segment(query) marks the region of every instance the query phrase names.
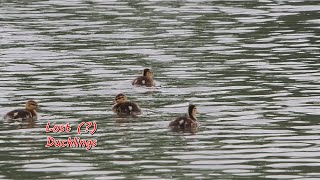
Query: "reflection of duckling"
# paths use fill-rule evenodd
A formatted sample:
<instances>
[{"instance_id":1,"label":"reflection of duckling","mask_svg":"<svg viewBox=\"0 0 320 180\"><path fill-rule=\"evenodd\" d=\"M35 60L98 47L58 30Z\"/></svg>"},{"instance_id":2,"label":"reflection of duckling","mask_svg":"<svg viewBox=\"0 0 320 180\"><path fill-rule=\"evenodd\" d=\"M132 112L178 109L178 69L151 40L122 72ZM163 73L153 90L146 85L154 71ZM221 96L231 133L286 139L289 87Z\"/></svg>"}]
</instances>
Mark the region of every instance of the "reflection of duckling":
<instances>
[{"instance_id":1,"label":"reflection of duckling","mask_svg":"<svg viewBox=\"0 0 320 180\"><path fill-rule=\"evenodd\" d=\"M132 85L138 85L142 86L144 85L148 87L156 86L155 85L155 83L153 79L153 74L151 70L149 69L144 69L143 76L140 76L135 79L132 83Z\"/></svg>"},{"instance_id":2,"label":"reflection of duckling","mask_svg":"<svg viewBox=\"0 0 320 180\"><path fill-rule=\"evenodd\" d=\"M174 120L175 121L170 122L169 127L179 130L184 130L193 129L198 127L198 123L196 117L195 117L198 112L196 106L191 104L188 108L188 115L190 116L179 117Z\"/></svg>"},{"instance_id":3,"label":"reflection of duckling","mask_svg":"<svg viewBox=\"0 0 320 180\"><path fill-rule=\"evenodd\" d=\"M37 114L36 110L38 107L38 103L32 100L30 100L26 103L25 108L26 109L17 109L9 112L3 117L6 119L19 119L26 120L31 119L36 120L37 118Z\"/></svg>"},{"instance_id":4,"label":"reflection of duckling","mask_svg":"<svg viewBox=\"0 0 320 180\"><path fill-rule=\"evenodd\" d=\"M121 116L131 115L136 116L141 114L141 110L137 104L133 102L128 101L126 96L124 94L120 93L115 98L115 104L112 108L113 112L114 112Z\"/></svg>"}]
</instances>

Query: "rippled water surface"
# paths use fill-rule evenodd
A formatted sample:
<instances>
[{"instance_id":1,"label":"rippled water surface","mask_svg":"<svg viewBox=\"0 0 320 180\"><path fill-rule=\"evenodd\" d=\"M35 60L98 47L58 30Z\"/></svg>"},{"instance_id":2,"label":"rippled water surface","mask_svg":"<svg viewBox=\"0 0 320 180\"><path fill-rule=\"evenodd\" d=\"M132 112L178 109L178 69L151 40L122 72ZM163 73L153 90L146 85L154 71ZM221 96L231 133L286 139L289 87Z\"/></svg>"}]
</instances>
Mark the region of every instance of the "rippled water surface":
<instances>
[{"instance_id":1,"label":"rippled water surface","mask_svg":"<svg viewBox=\"0 0 320 180\"><path fill-rule=\"evenodd\" d=\"M111 1L97 0L59 0L9 1L5 0L0 2L0 115L22 106L28 98L37 100L40 105L38 122L20 122L0 121L0 179L90 179L264 179L320 179L320 127L319 123L320 107L320 18L320 6L318 0L266 0L252 1L230 0L223 1L199 0L147 0L143 1L115 0ZM173 132L168 129L168 123L177 116L186 113L189 102L198 105L200 128L195 134ZM144 115L138 118L118 119L111 110L113 98L120 92L127 94L130 100L140 103ZM45 147L48 135L61 140L76 136L82 139L97 139L97 146L88 151L83 148L67 148ZM156 88L132 87L131 82L145 67L152 68L158 85ZM53 124L71 123L73 129L68 133L45 133L46 122ZM77 135L78 123L94 120L98 126L97 133Z\"/></svg>"}]
</instances>

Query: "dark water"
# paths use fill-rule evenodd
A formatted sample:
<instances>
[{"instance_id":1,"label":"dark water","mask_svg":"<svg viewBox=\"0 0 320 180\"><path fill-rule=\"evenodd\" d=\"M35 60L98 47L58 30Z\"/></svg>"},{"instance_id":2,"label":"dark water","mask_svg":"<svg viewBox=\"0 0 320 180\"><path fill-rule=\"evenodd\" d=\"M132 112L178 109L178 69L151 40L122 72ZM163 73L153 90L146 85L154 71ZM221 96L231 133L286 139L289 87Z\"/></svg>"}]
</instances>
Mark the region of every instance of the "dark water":
<instances>
[{"instance_id":1,"label":"dark water","mask_svg":"<svg viewBox=\"0 0 320 180\"><path fill-rule=\"evenodd\" d=\"M0 115L22 106L27 99L36 99L40 104L39 121L25 123L0 121L0 179L206 179L320 179L320 127L319 123L320 107L320 60L320 8L319 1L297 0L224 1L194 0L171 1L167 0L132 1L76 0L29 1L5 0L0 3ZM171 132L167 127L168 123L177 116L186 113L189 102L198 105L200 128L196 134ZM144 113L142 117L134 119L118 119L111 110L111 104L116 94L122 92L127 94L129 99L140 104ZM48 135L60 140L76 136L82 139L97 139L97 146L88 151L83 148L45 148ZM157 83L160 87L151 89L131 86L131 82L146 66L153 69ZM73 129L68 133L45 133L46 122L53 124L71 123ZM78 136L76 128L80 122L96 121L98 129L93 135L83 134Z\"/></svg>"}]
</instances>

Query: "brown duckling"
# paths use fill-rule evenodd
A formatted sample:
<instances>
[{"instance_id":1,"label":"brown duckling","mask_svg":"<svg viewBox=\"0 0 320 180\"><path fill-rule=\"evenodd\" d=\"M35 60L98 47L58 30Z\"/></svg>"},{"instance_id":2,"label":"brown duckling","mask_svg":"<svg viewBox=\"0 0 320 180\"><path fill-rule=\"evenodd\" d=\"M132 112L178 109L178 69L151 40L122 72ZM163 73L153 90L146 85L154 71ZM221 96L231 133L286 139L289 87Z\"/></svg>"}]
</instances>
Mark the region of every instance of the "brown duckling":
<instances>
[{"instance_id":1,"label":"brown duckling","mask_svg":"<svg viewBox=\"0 0 320 180\"><path fill-rule=\"evenodd\" d=\"M115 97L114 106L112 108L113 112L114 112L121 116L127 116L129 115L136 116L141 114L141 110L139 106L136 103L128 101L127 96L121 93Z\"/></svg>"},{"instance_id":2,"label":"brown duckling","mask_svg":"<svg viewBox=\"0 0 320 180\"><path fill-rule=\"evenodd\" d=\"M188 116L184 116L176 118L174 121L170 122L169 127L170 127L177 130L183 130L194 129L198 127L198 123L196 118L196 114L198 113L196 105L190 104L188 108Z\"/></svg>"},{"instance_id":3,"label":"brown duckling","mask_svg":"<svg viewBox=\"0 0 320 180\"><path fill-rule=\"evenodd\" d=\"M6 119L16 119L29 120L31 119L36 120L37 118L37 113L36 111L38 107L38 103L37 102L33 100L28 100L25 105L25 109L17 109L9 112L3 117Z\"/></svg>"},{"instance_id":4,"label":"brown duckling","mask_svg":"<svg viewBox=\"0 0 320 180\"><path fill-rule=\"evenodd\" d=\"M143 76L140 76L135 79L132 83L132 85L137 85L151 87L155 86L155 83L153 79L153 74L151 70L147 68L145 70L144 68Z\"/></svg>"}]
</instances>

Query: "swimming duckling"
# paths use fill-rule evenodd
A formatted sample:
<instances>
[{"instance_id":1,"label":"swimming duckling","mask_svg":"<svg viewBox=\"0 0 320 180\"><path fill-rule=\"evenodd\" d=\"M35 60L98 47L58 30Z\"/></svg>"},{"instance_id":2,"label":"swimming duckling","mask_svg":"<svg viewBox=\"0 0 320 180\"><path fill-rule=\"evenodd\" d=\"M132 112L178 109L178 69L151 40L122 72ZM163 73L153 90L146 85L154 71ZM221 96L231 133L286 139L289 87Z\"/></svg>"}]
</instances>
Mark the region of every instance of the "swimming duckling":
<instances>
[{"instance_id":1,"label":"swimming duckling","mask_svg":"<svg viewBox=\"0 0 320 180\"><path fill-rule=\"evenodd\" d=\"M147 68L145 70L144 68L143 76L140 76L135 79L132 83L132 85L138 85L142 86L144 85L148 87L149 87L155 86L155 83L153 79L153 74L151 70Z\"/></svg>"},{"instance_id":2,"label":"swimming duckling","mask_svg":"<svg viewBox=\"0 0 320 180\"><path fill-rule=\"evenodd\" d=\"M38 103L36 101L30 100L28 101L27 101L25 105L25 109L17 109L9 112L3 117L6 119L19 119L21 118L23 120L31 120L29 119L36 120L37 118L37 113L36 111L38 107Z\"/></svg>"},{"instance_id":3,"label":"swimming duckling","mask_svg":"<svg viewBox=\"0 0 320 180\"><path fill-rule=\"evenodd\" d=\"M112 108L113 112L114 112L121 116L125 116L129 115L136 116L141 114L141 110L139 106L136 103L128 101L126 95L125 95L121 93L115 97L115 102L114 100L115 105Z\"/></svg>"},{"instance_id":4,"label":"swimming duckling","mask_svg":"<svg viewBox=\"0 0 320 180\"><path fill-rule=\"evenodd\" d=\"M198 114L197 107L194 105L190 104L188 108L188 116L184 116L176 118L174 121L170 122L169 127L170 127L177 130L183 130L194 129L198 127L198 123L196 117L197 112Z\"/></svg>"}]
</instances>

